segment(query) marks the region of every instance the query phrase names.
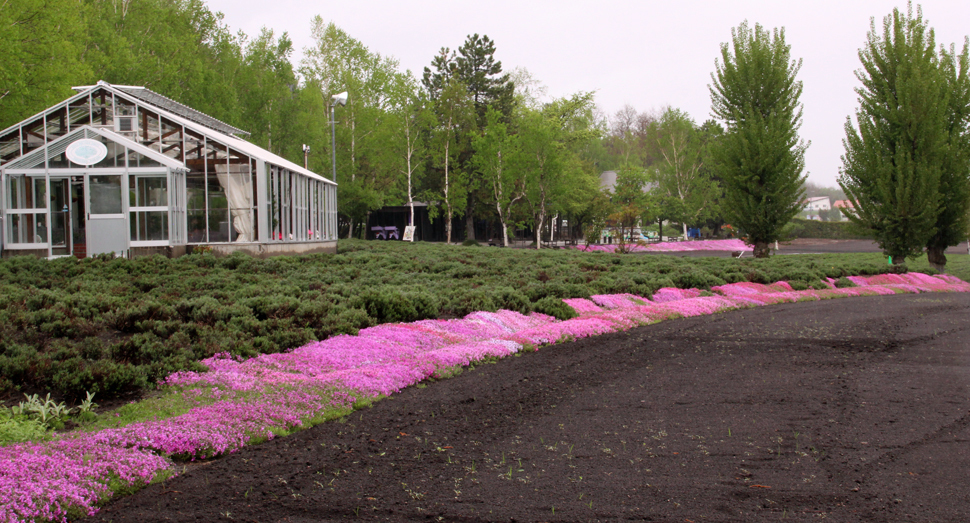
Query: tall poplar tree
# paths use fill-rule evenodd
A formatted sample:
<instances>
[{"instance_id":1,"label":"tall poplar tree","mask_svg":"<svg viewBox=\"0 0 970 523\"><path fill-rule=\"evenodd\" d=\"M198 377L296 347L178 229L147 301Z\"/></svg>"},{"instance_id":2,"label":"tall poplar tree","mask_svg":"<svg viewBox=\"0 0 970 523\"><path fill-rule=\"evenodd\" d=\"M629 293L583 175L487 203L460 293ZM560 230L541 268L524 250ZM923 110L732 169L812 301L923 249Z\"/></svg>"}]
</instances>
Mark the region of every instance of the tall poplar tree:
<instances>
[{"instance_id":1,"label":"tall poplar tree","mask_svg":"<svg viewBox=\"0 0 970 523\"><path fill-rule=\"evenodd\" d=\"M775 29L772 34L757 23L752 30L745 22L732 31L732 42L721 44L721 60L717 61L710 88L713 114L725 123L726 133L714 146L714 158L723 183L724 195L722 207L725 218L750 238L756 257L768 257L770 243L778 239L782 228L801 210L804 158L807 144L799 141L798 130L801 124L802 107L799 101L803 84L795 79L802 63L791 59L790 46L785 43L784 29Z\"/></svg>"},{"instance_id":2,"label":"tall poplar tree","mask_svg":"<svg viewBox=\"0 0 970 523\"><path fill-rule=\"evenodd\" d=\"M947 261L944 253L947 247L959 244L970 235L970 41L966 37L962 51L958 56L953 46L948 52L944 49L941 53L941 68L946 79L949 98L946 127L948 135L948 153L945 157L940 179L941 207L936 224L937 231L927 243L928 262L938 270L943 271Z\"/></svg>"},{"instance_id":3,"label":"tall poplar tree","mask_svg":"<svg viewBox=\"0 0 970 523\"><path fill-rule=\"evenodd\" d=\"M845 153L839 183L855 206L849 219L872 230L877 242L894 263L902 263L905 257L919 256L928 244L934 247L933 261L939 262L946 245L960 240L953 238L953 227L962 228L958 238L965 237L968 193L967 182L967 158L956 142L966 142L966 93L951 93L947 76L953 77L953 88L966 87L965 57L961 68L944 50L952 74L946 74L936 50L934 32L926 26L919 8L914 18L911 5L905 14L896 9L885 18L880 33L873 20L865 46L858 53L863 66L856 74L863 86L857 89L860 105L856 113L857 129L849 118L846 123ZM955 143L951 151L951 131L953 127Z\"/></svg>"}]
</instances>

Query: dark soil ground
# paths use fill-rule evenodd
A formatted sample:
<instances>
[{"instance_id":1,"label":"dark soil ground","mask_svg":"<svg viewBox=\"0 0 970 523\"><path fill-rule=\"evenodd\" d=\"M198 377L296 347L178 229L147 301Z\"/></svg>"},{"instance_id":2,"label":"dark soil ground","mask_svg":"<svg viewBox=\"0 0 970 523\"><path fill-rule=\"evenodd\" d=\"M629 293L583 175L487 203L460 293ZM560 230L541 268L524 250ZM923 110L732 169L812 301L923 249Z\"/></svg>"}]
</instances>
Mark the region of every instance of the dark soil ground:
<instances>
[{"instance_id":1,"label":"dark soil ground","mask_svg":"<svg viewBox=\"0 0 970 523\"><path fill-rule=\"evenodd\" d=\"M774 306L662 323L621 333L557 345L469 370L457 377L409 389L350 416L206 463L192 465L178 477L108 504L93 520L116 522L183 521L569 521L755 522L766 521L970 521L970 389L970 294L926 294L843 299Z\"/></svg>"}]
</instances>

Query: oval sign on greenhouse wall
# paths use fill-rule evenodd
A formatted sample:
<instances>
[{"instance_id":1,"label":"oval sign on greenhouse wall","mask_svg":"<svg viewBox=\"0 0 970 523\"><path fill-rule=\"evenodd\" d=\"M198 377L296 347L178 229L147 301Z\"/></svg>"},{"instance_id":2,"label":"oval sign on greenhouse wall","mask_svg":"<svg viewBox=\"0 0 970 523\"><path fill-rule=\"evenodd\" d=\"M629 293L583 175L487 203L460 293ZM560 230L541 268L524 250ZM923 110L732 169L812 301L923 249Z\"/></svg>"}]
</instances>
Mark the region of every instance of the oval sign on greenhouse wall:
<instances>
[{"instance_id":1,"label":"oval sign on greenhouse wall","mask_svg":"<svg viewBox=\"0 0 970 523\"><path fill-rule=\"evenodd\" d=\"M91 139L82 139L74 142L68 146L65 152L68 159L72 162L81 165L88 166L96 164L104 159L107 154L107 149L105 145L99 141Z\"/></svg>"}]
</instances>

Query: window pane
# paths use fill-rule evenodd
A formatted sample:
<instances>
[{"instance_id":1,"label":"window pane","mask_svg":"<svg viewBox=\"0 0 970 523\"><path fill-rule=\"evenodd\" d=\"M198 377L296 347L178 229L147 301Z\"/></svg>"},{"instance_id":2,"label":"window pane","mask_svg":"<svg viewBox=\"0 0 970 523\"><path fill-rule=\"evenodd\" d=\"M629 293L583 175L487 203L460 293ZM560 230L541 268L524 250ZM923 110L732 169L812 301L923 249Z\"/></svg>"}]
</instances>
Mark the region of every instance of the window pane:
<instances>
[{"instance_id":1,"label":"window pane","mask_svg":"<svg viewBox=\"0 0 970 523\"><path fill-rule=\"evenodd\" d=\"M7 242L12 243L47 243L46 214L8 214Z\"/></svg>"},{"instance_id":2,"label":"window pane","mask_svg":"<svg viewBox=\"0 0 970 523\"><path fill-rule=\"evenodd\" d=\"M230 242L230 230L229 209L228 200L225 191L219 181L214 169L211 169L208 175L207 184L208 233L210 242Z\"/></svg>"},{"instance_id":3,"label":"window pane","mask_svg":"<svg viewBox=\"0 0 970 523\"><path fill-rule=\"evenodd\" d=\"M131 241L163 241L168 240L168 211L151 211L149 212L130 212Z\"/></svg>"},{"instance_id":4,"label":"window pane","mask_svg":"<svg viewBox=\"0 0 970 523\"><path fill-rule=\"evenodd\" d=\"M133 207L155 207L168 206L167 179L164 177L148 177L132 176L129 178L130 204Z\"/></svg>"},{"instance_id":5,"label":"window pane","mask_svg":"<svg viewBox=\"0 0 970 523\"><path fill-rule=\"evenodd\" d=\"M206 212L205 178L204 173L192 172L186 175L186 192L187 198L186 205L187 227L187 241L190 243L203 243L208 241L205 210Z\"/></svg>"},{"instance_id":6,"label":"window pane","mask_svg":"<svg viewBox=\"0 0 970 523\"><path fill-rule=\"evenodd\" d=\"M90 212L93 214L122 214L122 209L121 176L91 176L89 181L91 207Z\"/></svg>"},{"instance_id":7,"label":"window pane","mask_svg":"<svg viewBox=\"0 0 970 523\"><path fill-rule=\"evenodd\" d=\"M27 177L23 175L9 175L7 189L7 207L10 209L41 209L46 208L46 183L44 177Z\"/></svg>"}]
</instances>

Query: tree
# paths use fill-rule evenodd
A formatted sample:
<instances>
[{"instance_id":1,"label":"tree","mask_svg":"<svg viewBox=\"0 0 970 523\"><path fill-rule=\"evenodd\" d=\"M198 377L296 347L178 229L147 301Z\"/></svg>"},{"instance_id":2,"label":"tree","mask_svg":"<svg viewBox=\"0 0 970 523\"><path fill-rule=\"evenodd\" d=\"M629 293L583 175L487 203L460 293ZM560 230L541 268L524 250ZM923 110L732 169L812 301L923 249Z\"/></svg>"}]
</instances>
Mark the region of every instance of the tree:
<instances>
[{"instance_id":1,"label":"tree","mask_svg":"<svg viewBox=\"0 0 970 523\"><path fill-rule=\"evenodd\" d=\"M661 160L654 171L659 191L669 198L679 199L682 214L672 218L682 223L683 235L686 241L688 223L693 224L705 219L710 214L720 196L720 186L711 178L709 170L703 169L707 146L713 137L698 128L685 112L673 108L667 108L657 123L654 134Z\"/></svg>"},{"instance_id":2,"label":"tree","mask_svg":"<svg viewBox=\"0 0 970 523\"><path fill-rule=\"evenodd\" d=\"M797 132L801 122L801 82L795 79L802 62L790 59L790 46L785 43L784 28L770 33L757 23L752 31L746 21L732 31L732 42L721 44L721 60L717 61L710 88L713 114L725 123L726 133L716 144L713 155L722 180L725 194L722 209L725 218L750 238L756 257L768 257L770 243L778 239L782 229L799 211L803 194L805 142L799 142Z\"/></svg>"},{"instance_id":3,"label":"tree","mask_svg":"<svg viewBox=\"0 0 970 523\"><path fill-rule=\"evenodd\" d=\"M71 82L81 81L89 75L88 66L80 61L84 32L77 15L78 3L70 0L5 1L0 10L0 108L0 130L38 111L71 95Z\"/></svg>"},{"instance_id":4,"label":"tree","mask_svg":"<svg viewBox=\"0 0 970 523\"><path fill-rule=\"evenodd\" d=\"M598 137L598 130L593 127L593 92L582 92L567 98L556 99L542 107L542 111L523 109L516 120L519 124L520 155L518 164L523 171L526 185L526 200L530 207L537 249L541 244L541 233L548 217L577 208L578 200L588 198L597 184L588 167L579 157L579 153L586 143Z\"/></svg>"},{"instance_id":5,"label":"tree","mask_svg":"<svg viewBox=\"0 0 970 523\"><path fill-rule=\"evenodd\" d=\"M464 44L454 53L443 47L431 63L435 70L425 67L422 83L432 99L436 99L450 80L466 86L475 114L474 125L460 130L472 134L485 125L488 108L493 107L502 114L506 123L510 122L514 101L514 85L507 74L503 76L501 62L494 59L495 43L486 36L468 35ZM466 237L474 240L474 214L479 192L486 189L481 180L469 178L465 200ZM471 146L471 134L464 139L456 142L465 144L456 153L459 170L470 174L473 170L470 163L474 152Z\"/></svg>"},{"instance_id":6,"label":"tree","mask_svg":"<svg viewBox=\"0 0 970 523\"><path fill-rule=\"evenodd\" d=\"M635 164L645 168L651 166L655 160L652 149L649 136L657 120L654 114L647 112L638 113L636 109L630 105L626 105L609 117L605 123L607 130L604 140L604 146L610 157L605 164L601 166L603 170L615 169L620 166L626 166Z\"/></svg>"},{"instance_id":7,"label":"tree","mask_svg":"<svg viewBox=\"0 0 970 523\"><path fill-rule=\"evenodd\" d=\"M302 63L301 72L307 83L319 85L323 97L329 104L331 95L346 90L349 94L347 105L335 111L338 153L349 154L349 158L337 162L339 188L338 196L341 200L340 212L349 220L348 238L356 232L355 224L363 224L370 212L383 206L387 198L392 195L397 184L399 171L396 157L387 142L393 134L393 122L389 112L392 104L390 99L398 69L398 61L375 53L332 23L326 23L318 16L314 18L312 33L316 44L309 49ZM320 149L329 153L330 143Z\"/></svg>"},{"instance_id":8,"label":"tree","mask_svg":"<svg viewBox=\"0 0 970 523\"><path fill-rule=\"evenodd\" d=\"M430 102L417 90L417 82L409 70L405 73L396 74L392 87L392 116L393 126L397 136L391 139L391 144L400 162L400 172L405 175L407 202L410 213L408 224L414 226L414 188L423 170L424 164L423 160L427 152L426 142L422 130L431 126L433 115L428 106Z\"/></svg>"},{"instance_id":9,"label":"tree","mask_svg":"<svg viewBox=\"0 0 970 523\"><path fill-rule=\"evenodd\" d=\"M941 251L966 235L968 197L966 152L961 152L960 142L966 140L966 65L958 67L956 57L941 53L949 68L947 72L936 53L934 32L926 26L918 9L914 18L911 5L906 15L896 9L884 19L881 34L872 21L866 44L858 53L863 67L855 74L863 86L857 89L860 105L856 113L857 130L847 118L845 152L839 183L855 205L850 220L872 230L881 248L896 263L902 263L906 257L919 256L927 244L935 247L932 261L946 263ZM954 96L963 100L952 101L948 77L953 79ZM961 225L957 238L949 227Z\"/></svg>"},{"instance_id":10,"label":"tree","mask_svg":"<svg viewBox=\"0 0 970 523\"><path fill-rule=\"evenodd\" d=\"M636 166L627 165L620 168L617 172L616 182L611 199L613 211L609 216L609 220L619 225L620 229L619 246L617 252L626 252L625 243L628 233L636 224L642 220L650 207L651 197L645 190L649 182L649 178L646 171Z\"/></svg>"},{"instance_id":11,"label":"tree","mask_svg":"<svg viewBox=\"0 0 970 523\"><path fill-rule=\"evenodd\" d=\"M464 171L456 168L458 154L464 147L472 134L463 131L474 124L473 106L466 87L456 79L449 78L433 100L434 115L432 115L431 144L433 165L440 170L440 181L430 192L431 197L442 202L445 208L445 219L446 243L451 243L453 216L463 214L467 199L467 177Z\"/></svg>"},{"instance_id":12,"label":"tree","mask_svg":"<svg viewBox=\"0 0 970 523\"><path fill-rule=\"evenodd\" d=\"M947 247L955 245L966 239L970 230L970 73L970 40L965 39L962 52L957 56L953 45L949 51L941 50L941 70L946 79L949 102L947 107L946 131L948 136L947 151L943 161L940 183L941 207L935 226L936 232L926 244L929 264L941 272L945 270L946 260L945 251Z\"/></svg>"},{"instance_id":13,"label":"tree","mask_svg":"<svg viewBox=\"0 0 970 523\"><path fill-rule=\"evenodd\" d=\"M256 39L246 42L237 84L240 109L240 127L250 132L249 140L283 156L286 148L300 147L301 143L292 135L290 123L297 106L294 96L297 80L290 58L293 52L292 42L285 32L276 40L274 31L264 28Z\"/></svg>"},{"instance_id":14,"label":"tree","mask_svg":"<svg viewBox=\"0 0 970 523\"><path fill-rule=\"evenodd\" d=\"M525 186L524 171L512 164L517 155L518 138L508 134L506 125L501 121L502 117L500 112L490 108L487 114L486 126L482 129L482 134L473 140L475 154L472 162L486 183L490 186L503 233L503 246L508 247L508 236L509 220L514 204L524 197Z\"/></svg>"}]
</instances>

